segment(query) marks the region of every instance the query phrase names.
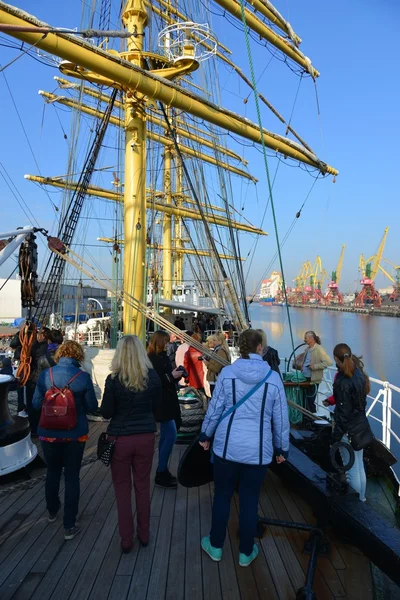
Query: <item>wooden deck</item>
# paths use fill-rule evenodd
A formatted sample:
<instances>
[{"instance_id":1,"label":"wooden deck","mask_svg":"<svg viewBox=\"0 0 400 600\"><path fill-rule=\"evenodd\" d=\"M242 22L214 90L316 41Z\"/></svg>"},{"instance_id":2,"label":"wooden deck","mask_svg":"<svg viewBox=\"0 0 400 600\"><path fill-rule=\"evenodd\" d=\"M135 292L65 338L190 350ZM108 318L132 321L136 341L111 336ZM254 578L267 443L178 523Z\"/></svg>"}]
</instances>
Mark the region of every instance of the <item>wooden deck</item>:
<instances>
[{"instance_id":1,"label":"wooden deck","mask_svg":"<svg viewBox=\"0 0 400 600\"><path fill-rule=\"evenodd\" d=\"M136 600L252 600L261 599L294 600L298 589L304 584L309 559L302 551L307 534L274 527L260 542L261 554L250 568L242 569L237 565L238 545L237 533L238 525L237 499L233 500L230 524L222 562L214 564L200 549L200 538L210 530L212 486L193 489L164 490L153 487L152 492L151 540L147 549L136 546L130 555L121 555L114 493L109 470L97 461L83 466L81 477L80 523L83 531L73 540L65 543L61 519L49 525L44 500L44 481L29 489L0 496L0 598L24 600L85 600L122 600L129 598ZM353 547L339 542L330 531L330 557L319 558L315 581L315 590L318 600L342 599L367 600L373 597L369 561ZM260 513L270 517L313 523L313 516L309 506L298 496L284 487L279 478L270 473L266 478L260 499ZM93 423L85 456L90 457L94 453L98 434L104 426ZM171 471L176 472L182 447L176 446L171 461Z\"/></svg>"}]
</instances>

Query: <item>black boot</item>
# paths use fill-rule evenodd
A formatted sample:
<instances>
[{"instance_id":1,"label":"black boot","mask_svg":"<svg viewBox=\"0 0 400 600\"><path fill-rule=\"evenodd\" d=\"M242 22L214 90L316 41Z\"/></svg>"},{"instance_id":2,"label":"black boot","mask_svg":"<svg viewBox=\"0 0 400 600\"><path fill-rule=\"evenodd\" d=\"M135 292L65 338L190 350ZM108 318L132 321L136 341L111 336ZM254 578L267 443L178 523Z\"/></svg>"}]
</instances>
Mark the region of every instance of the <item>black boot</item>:
<instances>
[{"instance_id":1,"label":"black boot","mask_svg":"<svg viewBox=\"0 0 400 600\"><path fill-rule=\"evenodd\" d=\"M155 481L155 485L159 487L170 488L174 489L177 488L178 483L176 478L172 476L170 472L167 470L165 471L156 473Z\"/></svg>"}]
</instances>

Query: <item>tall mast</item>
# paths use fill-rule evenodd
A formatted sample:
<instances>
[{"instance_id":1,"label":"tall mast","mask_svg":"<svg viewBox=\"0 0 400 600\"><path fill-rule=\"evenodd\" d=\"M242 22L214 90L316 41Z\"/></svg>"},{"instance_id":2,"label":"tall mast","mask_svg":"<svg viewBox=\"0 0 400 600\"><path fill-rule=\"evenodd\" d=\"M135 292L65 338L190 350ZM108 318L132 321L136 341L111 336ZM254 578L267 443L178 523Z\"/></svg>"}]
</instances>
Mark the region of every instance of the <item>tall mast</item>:
<instances>
[{"instance_id":1,"label":"tall mast","mask_svg":"<svg viewBox=\"0 0 400 600\"><path fill-rule=\"evenodd\" d=\"M146 302L145 294L146 290L146 145L146 127L144 103L130 93L125 93L125 168L124 195L124 289L130 294L142 302ZM147 13L143 0L127 0L122 17L123 23L127 30L136 34L128 38L127 45L128 51L123 58L142 69L142 56L145 27L147 23ZM125 304L123 312L123 330L125 334L137 334L144 342L145 330L144 316L140 313L133 311L132 307Z\"/></svg>"},{"instance_id":2,"label":"tall mast","mask_svg":"<svg viewBox=\"0 0 400 600\"><path fill-rule=\"evenodd\" d=\"M179 285L183 283L184 252L182 238L182 218L175 215L174 222L175 251L174 258L174 279L175 285ZM176 193L175 200L178 207L182 204L183 185L182 172L182 167L179 160L175 160L175 169Z\"/></svg>"},{"instance_id":3,"label":"tall mast","mask_svg":"<svg viewBox=\"0 0 400 600\"><path fill-rule=\"evenodd\" d=\"M172 299L172 251L163 251L163 296L167 301ZM171 173L172 153L171 146L166 146L164 154L164 187L165 197L164 202L168 205L172 205ZM172 216L164 213L163 218L163 247L167 249L172 249Z\"/></svg>"}]
</instances>

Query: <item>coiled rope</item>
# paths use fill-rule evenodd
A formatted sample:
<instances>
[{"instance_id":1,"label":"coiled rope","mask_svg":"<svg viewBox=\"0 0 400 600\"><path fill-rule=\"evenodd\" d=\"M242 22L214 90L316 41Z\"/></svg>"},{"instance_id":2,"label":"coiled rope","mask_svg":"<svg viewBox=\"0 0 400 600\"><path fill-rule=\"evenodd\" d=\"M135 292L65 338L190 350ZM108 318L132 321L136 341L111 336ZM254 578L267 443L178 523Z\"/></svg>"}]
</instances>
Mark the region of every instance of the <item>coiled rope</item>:
<instances>
[{"instance_id":1,"label":"coiled rope","mask_svg":"<svg viewBox=\"0 0 400 600\"><path fill-rule=\"evenodd\" d=\"M30 322L25 325L19 333L19 339L21 346L20 363L17 370L16 376L21 387L25 386L31 374L31 363L32 359L31 355L31 351L36 338L37 331L36 326L33 322Z\"/></svg>"}]
</instances>

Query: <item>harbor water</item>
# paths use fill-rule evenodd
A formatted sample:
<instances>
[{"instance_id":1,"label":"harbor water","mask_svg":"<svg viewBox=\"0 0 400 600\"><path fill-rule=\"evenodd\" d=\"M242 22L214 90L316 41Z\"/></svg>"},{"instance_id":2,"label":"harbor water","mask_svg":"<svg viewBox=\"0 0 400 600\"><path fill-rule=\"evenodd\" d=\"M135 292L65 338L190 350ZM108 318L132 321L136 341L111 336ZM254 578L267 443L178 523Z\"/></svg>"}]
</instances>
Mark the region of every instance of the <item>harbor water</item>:
<instances>
[{"instance_id":1,"label":"harbor water","mask_svg":"<svg viewBox=\"0 0 400 600\"><path fill-rule=\"evenodd\" d=\"M362 355L366 371L370 377L384 381L400 387L400 377L399 360L400 320L387 317L321 310L310 308L289 308L295 347L301 343L307 330L314 330L321 339L324 348L333 359L333 349L336 344L343 342L348 344L356 355ZM269 345L277 349L281 358L288 358L292 351L287 310L285 306L265 306L253 304L251 310L252 327L263 329L266 333ZM394 392L392 396L392 406L395 412L391 412L391 429L395 435L390 434L386 442L399 463L393 468L400 480L400 420L395 413L400 413L400 393ZM382 405L377 403L370 414L374 417L370 421L374 434L383 442L385 433L381 421L383 417ZM371 382L371 395L368 403L369 407L381 388L378 384Z\"/></svg>"},{"instance_id":2,"label":"harbor water","mask_svg":"<svg viewBox=\"0 0 400 600\"><path fill-rule=\"evenodd\" d=\"M320 337L324 348L331 357L335 345L342 342L346 343L351 347L354 354L363 356L365 368L369 375L383 381L388 381L393 384L400 387L399 351L400 329L400 320L387 317L310 309L304 308L299 309L289 308L295 347L302 342L306 330L314 330ZM285 306L264 306L252 303L251 308L252 327L261 328L266 332L268 339L268 344L277 349L281 357L288 357L292 351L287 311Z\"/></svg>"}]
</instances>

